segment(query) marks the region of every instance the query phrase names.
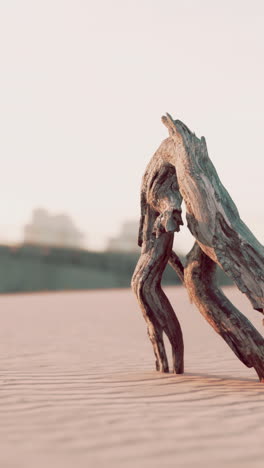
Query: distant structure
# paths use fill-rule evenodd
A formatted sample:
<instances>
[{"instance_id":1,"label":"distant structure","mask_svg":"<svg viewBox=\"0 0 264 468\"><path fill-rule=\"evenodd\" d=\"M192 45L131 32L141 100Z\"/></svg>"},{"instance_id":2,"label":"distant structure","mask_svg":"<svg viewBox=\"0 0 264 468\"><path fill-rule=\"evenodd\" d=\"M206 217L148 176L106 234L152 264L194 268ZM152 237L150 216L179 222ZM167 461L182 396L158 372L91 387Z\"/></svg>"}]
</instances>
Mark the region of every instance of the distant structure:
<instances>
[{"instance_id":1,"label":"distant structure","mask_svg":"<svg viewBox=\"0 0 264 468\"><path fill-rule=\"evenodd\" d=\"M116 237L109 239L108 244L106 250L114 252L138 252L139 250L137 243L138 233L138 221L127 221L122 225L120 234Z\"/></svg>"},{"instance_id":2,"label":"distant structure","mask_svg":"<svg viewBox=\"0 0 264 468\"><path fill-rule=\"evenodd\" d=\"M72 248L82 248L82 243L83 235L75 226L72 220L68 215L64 214L53 215L49 214L47 210L39 208L33 211L31 222L24 227L24 243L30 244L54 246Z\"/></svg>"}]
</instances>

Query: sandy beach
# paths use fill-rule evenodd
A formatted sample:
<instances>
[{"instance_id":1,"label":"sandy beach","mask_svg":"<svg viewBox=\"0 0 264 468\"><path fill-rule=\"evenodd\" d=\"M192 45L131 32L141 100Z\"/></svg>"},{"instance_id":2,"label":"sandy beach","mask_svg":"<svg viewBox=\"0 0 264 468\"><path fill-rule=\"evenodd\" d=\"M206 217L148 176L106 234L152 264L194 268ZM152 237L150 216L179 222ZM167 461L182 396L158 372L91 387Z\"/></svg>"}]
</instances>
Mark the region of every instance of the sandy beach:
<instances>
[{"instance_id":1,"label":"sandy beach","mask_svg":"<svg viewBox=\"0 0 264 468\"><path fill-rule=\"evenodd\" d=\"M225 343L211 328L188 299L186 291L182 287L165 289L182 324L185 344L185 375L160 374L155 371L152 349L147 337L146 326L133 294L128 290L72 292L1 296L0 360L1 376L0 409L1 419L0 448L0 466L4 468L89 467L135 467L139 468L160 467L262 467L264 455L264 385L259 383L254 370L246 368L234 355ZM239 291L229 287L225 292L263 335L262 315L252 310L248 301Z\"/></svg>"}]
</instances>

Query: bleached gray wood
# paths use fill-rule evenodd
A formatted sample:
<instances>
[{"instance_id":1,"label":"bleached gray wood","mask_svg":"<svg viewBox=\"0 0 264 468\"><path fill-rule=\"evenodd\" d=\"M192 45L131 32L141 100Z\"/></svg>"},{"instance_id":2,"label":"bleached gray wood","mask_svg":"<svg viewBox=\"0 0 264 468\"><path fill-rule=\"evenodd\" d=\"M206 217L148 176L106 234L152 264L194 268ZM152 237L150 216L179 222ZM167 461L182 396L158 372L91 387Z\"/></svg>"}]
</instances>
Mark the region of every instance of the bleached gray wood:
<instances>
[{"instance_id":1,"label":"bleached gray wood","mask_svg":"<svg viewBox=\"0 0 264 468\"><path fill-rule=\"evenodd\" d=\"M178 231L182 223L181 212L182 198L180 194L174 165L171 164L169 159L171 140L167 139L160 147L151 160L142 181L141 196L141 215L138 244L142 247L141 256L136 267L132 280L132 287L137 297L144 317L147 323L149 337L153 346L156 359L156 369L165 372L169 372L169 367L163 340L163 331L167 336L172 346L173 372L182 373L184 368L183 357L183 341L181 327L169 301L161 287L161 280L163 272L170 258L175 264L180 274L183 274L183 268L176 254L172 254L173 232Z\"/></svg>"},{"instance_id":2,"label":"bleached gray wood","mask_svg":"<svg viewBox=\"0 0 264 468\"><path fill-rule=\"evenodd\" d=\"M160 285L162 274L168 261L187 289L192 300L206 319L223 338L241 361L248 367L254 367L261 381L264 381L264 339L252 325L231 303L217 286L215 279L215 268L217 264L232 278L241 291L245 293L256 310L263 312L264 304L264 249L240 218L237 208L221 182L209 157L204 138L199 139L180 121L175 121L168 115L162 119L169 130L170 137L163 142L151 160L143 178L141 192L141 216L139 234L139 244L142 248L141 256L132 279L132 285L147 323L149 336L156 356L156 368L167 373L169 369L162 334L166 333L172 345L174 372L183 373L183 342L181 328L171 306ZM188 227L197 241L189 255L185 270L176 254L172 251L173 233L178 231L182 223L181 214L181 206L182 198L186 205Z\"/></svg>"},{"instance_id":3,"label":"bleached gray wood","mask_svg":"<svg viewBox=\"0 0 264 468\"><path fill-rule=\"evenodd\" d=\"M263 313L264 306L264 248L241 219L237 208L226 189L222 184L208 154L204 136L200 140L179 120L175 121L168 115L162 119L169 130L173 145L174 164L176 168L180 192L186 205L188 228L196 239L202 250L230 276L242 292L246 294L255 309Z\"/></svg>"},{"instance_id":4,"label":"bleached gray wood","mask_svg":"<svg viewBox=\"0 0 264 468\"><path fill-rule=\"evenodd\" d=\"M248 367L254 367L260 380L264 382L264 342L263 338L246 317L234 306L217 286L216 277L216 263L211 260L203 251L197 241L187 257L187 263L184 271L185 285L187 289L191 300L198 308L201 313L214 329L226 342L239 359Z\"/></svg>"}]
</instances>

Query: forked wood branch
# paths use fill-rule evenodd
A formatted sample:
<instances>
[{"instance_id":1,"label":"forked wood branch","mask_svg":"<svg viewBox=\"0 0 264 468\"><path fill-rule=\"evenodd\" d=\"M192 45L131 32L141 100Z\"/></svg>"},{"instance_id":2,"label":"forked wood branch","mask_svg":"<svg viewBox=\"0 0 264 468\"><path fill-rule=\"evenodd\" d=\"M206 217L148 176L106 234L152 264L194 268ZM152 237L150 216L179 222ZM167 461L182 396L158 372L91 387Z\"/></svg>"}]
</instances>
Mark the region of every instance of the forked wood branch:
<instances>
[{"instance_id":1,"label":"forked wood branch","mask_svg":"<svg viewBox=\"0 0 264 468\"><path fill-rule=\"evenodd\" d=\"M255 368L260 380L264 382L264 339L247 319L234 307L217 286L214 273L217 264L230 276L241 291L246 294L254 308L263 313L264 305L264 249L241 219L234 203L221 182L207 152L205 138L198 139L181 121L175 121L168 115L162 119L169 131L169 137L161 145L149 163L143 178L141 192L141 216L139 232L139 244L142 248L141 256L132 279L132 285L147 323L149 336L155 352L157 369L168 373L169 367L162 336L165 331L171 343L173 354L173 370L177 373L183 373L183 342L181 328L171 306L160 285L163 272L168 261L187 288L190 297L205 318L224 339L236 355L246 366ZM179 230L181 223L181 203L183 198L186 206L188 228L196 240L195 244L187 259L185 270L177 256L172 250L173 233Z\"/></svg>"}]
</instances>

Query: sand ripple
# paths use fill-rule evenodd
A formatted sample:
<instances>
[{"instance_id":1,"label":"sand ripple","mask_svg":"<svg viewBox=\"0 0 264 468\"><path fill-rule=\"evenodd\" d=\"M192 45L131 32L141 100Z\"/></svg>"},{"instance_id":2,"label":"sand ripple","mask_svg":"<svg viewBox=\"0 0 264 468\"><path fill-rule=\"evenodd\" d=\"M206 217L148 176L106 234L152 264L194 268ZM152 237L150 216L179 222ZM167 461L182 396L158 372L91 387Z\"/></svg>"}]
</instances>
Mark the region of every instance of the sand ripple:
<instances>
[{"instance_id":1,"label":"sand ripple","mask_svg":"<svg viewBox=\"0 0 264 468\"><path fill-rule=\"evenodd\" d=\"M264 385L259 384L254 371L243 366L188 301L185 291L181 288L169 288L168 292L183 327L186 352L186 374L181 376L159 374L153 371L152 351L146 335L146 328L134 298L129 291L80 292L6 296L1 296L0 365L0 416L0 464L2 468L61 467L135 467L139 468L158 467L262 467L264 454ZM239 292L229 289L227 293L263 334L260 314L252 310L248 302Z\"/></svg>"}]
</instances>

